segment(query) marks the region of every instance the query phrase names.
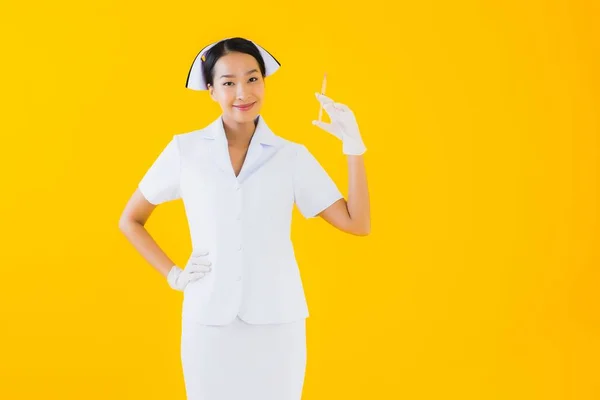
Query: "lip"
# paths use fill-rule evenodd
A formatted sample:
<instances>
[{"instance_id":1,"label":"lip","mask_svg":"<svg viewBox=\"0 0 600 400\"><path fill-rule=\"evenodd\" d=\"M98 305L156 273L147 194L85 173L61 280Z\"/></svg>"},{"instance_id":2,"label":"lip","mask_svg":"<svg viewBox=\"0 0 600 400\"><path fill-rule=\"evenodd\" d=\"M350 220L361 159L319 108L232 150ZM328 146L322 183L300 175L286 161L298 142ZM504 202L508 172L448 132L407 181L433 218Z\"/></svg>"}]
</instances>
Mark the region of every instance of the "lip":
<instances>
[{"instance_id":1,"label":"lip","mask_svg":"<svg viewBox=\"0 0 600 400\"><path fill-rule=\"evenodd\" d=\"M237 109L242 111L246 111L253 107L253 106L256 102L246 105L242 106L234 105L233 107L237 108Z\"/></svg>"}]
</instances>

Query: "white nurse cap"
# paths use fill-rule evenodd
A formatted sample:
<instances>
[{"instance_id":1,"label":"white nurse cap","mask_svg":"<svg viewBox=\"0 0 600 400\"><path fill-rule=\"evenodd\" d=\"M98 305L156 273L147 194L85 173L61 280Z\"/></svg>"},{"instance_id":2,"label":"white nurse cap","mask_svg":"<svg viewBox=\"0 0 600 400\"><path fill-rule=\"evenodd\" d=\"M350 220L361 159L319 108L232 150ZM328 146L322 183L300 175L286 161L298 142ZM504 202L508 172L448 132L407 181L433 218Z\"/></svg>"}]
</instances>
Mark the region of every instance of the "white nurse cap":
<instances>
[{"instance_id":1,"label":"white nurse cap","mask_svg":"<svg viewBox=\"0 0 600 400\"><path fill-rule=\"evenodd\" d=\"M223 40L213 43L203 48L197 55L189 71L186 83L186 88L194 90L208 90L207 85L204 79L202 71L202 65L205 53L221 41ZM281 65L270 53L254 42L250 41L257 47L264 61L265 67L265 76L269 76L277 71ZM230 37L222 40L231 39Z\"/></svg>"}]
</instances>

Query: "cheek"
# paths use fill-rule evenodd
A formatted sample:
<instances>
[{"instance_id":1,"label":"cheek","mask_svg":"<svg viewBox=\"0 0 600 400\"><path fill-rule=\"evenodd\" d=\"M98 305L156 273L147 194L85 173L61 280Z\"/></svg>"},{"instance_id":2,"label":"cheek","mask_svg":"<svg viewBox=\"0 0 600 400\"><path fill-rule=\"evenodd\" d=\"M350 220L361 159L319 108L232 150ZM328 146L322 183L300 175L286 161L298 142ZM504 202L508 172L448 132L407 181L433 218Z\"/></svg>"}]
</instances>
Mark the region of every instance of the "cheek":
<instances>
[{"instance_id":1,"label":"cheek","mask_svg":"<svg viewBox=\"0 0 600 400\"><path fill-rule=\"evenodd\" d=\"M254 91L255 96L262 98L264 95L265 90L264 85L260 85L262 86L256 88Z\"/></svg>"},{"instance_id":2,"label":"cheek","mask_svg":"<svg viewBox=\"0 0 600 400\"><path fill-rule=\"evenodd\" d=\"M219 102L223 105L228 105L234 101L235 101L235 94L230 91L223 91L218 94L217 98Z\"/></svg>"}]
</instances>

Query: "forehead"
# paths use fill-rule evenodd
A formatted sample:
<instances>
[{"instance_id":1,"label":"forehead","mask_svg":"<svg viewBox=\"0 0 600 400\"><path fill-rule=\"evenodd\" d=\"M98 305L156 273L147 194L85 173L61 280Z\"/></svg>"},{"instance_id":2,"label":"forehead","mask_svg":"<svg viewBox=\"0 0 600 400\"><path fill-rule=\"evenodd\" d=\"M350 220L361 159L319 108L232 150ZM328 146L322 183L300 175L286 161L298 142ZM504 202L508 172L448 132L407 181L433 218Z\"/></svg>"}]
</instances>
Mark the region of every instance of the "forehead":
<instances>
[{"instance_id":1,"label":"forehead","mask_svg":"<svg viewBox=\"0 0 600 400\"><path fill-rule=\"evenodd\" d=\"M260 71L257 60L252 56L246 53L232 52L219 58L215 65L215 77L219 77L224 74L231 74L243 76L247 72L253 69L256 69Z\"/></svg>"}]
</instances>

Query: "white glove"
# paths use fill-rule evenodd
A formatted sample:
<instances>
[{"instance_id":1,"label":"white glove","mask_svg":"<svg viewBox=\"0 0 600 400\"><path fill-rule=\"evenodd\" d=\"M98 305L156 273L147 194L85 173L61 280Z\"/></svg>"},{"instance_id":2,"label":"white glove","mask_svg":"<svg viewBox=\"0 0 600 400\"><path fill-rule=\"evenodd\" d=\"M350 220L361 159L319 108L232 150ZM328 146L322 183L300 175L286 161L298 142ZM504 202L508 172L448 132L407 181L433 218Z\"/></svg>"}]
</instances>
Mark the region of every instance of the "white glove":
<instances>
[{"instance_id":1,"label":"white glove","mask_svg":"<svg viewBox=\"0 0 600 400\"><path fill-rule=\"evenodd\" d=\"M328 97L317 92L316 97L330 117L331 123L327 123L316 120L313 120L312 123L343 141L343 153L347 155L361 155L366 151L366 147L362 139L356 119L349 107L344 104L335 102Z\"/></svg>"},{"instance_id":2,"label":"white glove","mask_svg":"<svg viewBox=\"0 0 600 400\"><path fill-rule=\"evenodd\" d=\"M210 253L206 250L200 250L192 253L192 254L185 268L182 269L176 265L173 265L167 276L167 281L170 287L179 291L183 291L189 282L196 281L204 277L211 269L211 262L205 257Z\"/></svg>"}]
</instances>

